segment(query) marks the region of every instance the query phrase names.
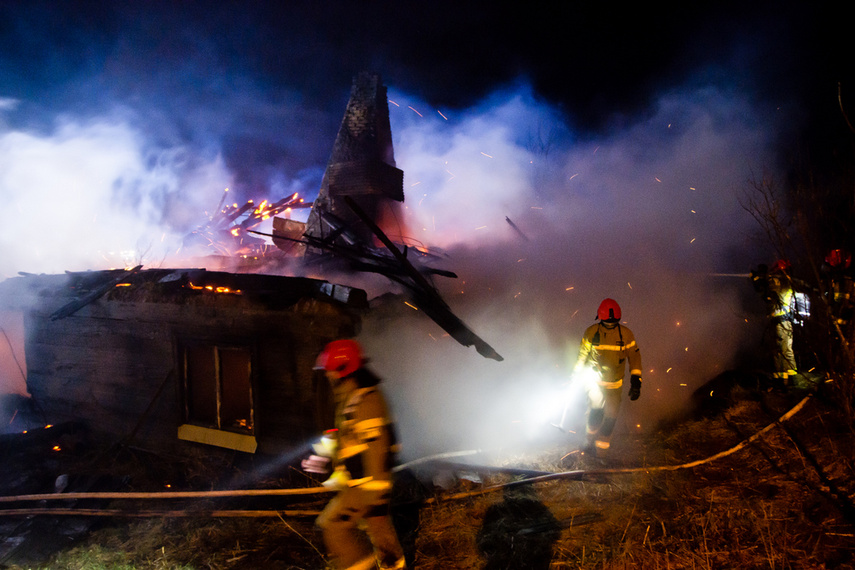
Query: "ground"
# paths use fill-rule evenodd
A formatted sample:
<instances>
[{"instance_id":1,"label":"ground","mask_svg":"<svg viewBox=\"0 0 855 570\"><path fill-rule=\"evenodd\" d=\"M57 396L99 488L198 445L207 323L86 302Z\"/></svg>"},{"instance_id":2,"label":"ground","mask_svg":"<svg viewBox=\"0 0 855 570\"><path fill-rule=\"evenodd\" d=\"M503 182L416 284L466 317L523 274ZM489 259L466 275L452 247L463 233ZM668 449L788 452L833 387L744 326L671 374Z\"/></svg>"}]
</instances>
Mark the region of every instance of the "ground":
<instances>
[{"instance_id":1,"label":"ground","mask_svg":"<svg viewBox=\"0 0 855 570\"><path fill-rule=\"evenodd\" d=\"M675 568L855 568L855 525L852 422L841 410L835 388L821 383L815 387L785 391L733 389L729 398L643 438L616 437L610 459L604 464L576 453L558 434L529 449L508 454L492 464L499 470L446 465L440 470L401 473L395 515L412 567L422 569ZM298 498L254 498L160 502L92 501L3 504L5 508L55 508L128 509L135 514L159 510L161 515L147 518L77 516L5 516L0 519L0 564L7 568L96 569L154 568L293 569L325 569L322 540L312 521L329 496L313 495ZM261 466L225 456L214 462L197 457L167 458L154 456L140 449L101 449L79 445L77 450L52 450L53 439L43 435L24 446L9 447L2 469L4 495L53 491L58 484L64 491L197 489L228 488L253 473L259 488L315 486L292 465L265 472ZM247 518L210 516L212 510L279 510L281 515ZM563 472L553 480L526 480L534 472ZM72 446L81 436L70 428L62 444ZM786 421L776 421L796 407ZM69 475L57 482L56 473Z\"/></svg>"}]
</instances>

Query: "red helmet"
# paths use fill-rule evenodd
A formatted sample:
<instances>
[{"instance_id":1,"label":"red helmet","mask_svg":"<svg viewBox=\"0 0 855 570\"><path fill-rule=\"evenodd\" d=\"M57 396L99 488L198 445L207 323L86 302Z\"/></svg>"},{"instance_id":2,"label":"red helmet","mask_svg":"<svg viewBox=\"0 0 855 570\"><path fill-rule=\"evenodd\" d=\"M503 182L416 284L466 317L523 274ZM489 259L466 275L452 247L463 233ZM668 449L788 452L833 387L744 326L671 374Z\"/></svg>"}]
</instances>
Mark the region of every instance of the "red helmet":
<instances>
[{"instance_id":1,"label":"red helmet","mask_svg":"<svg viewBox=\"0 0 855 570\"><path fill-rule=\"evenodd\" d=\"M791 263L785 259L778 259L772 267L770 271L772 273L788 273L791 267Z\"/></svg>"},{"instance_id":2,"label":"red helmet","mask_svg":"<svg viewBox=\"0 0 855 570\"><path fill-rule=\"evenodd\" d=\"M341 377L348 376L357 370L362 367L364 361L359 343L353 340L345 339L343 340L338 340L328 343L317 359L315 368L338 372Z\"/></svg>"},{"instance_id":3,"label":"red helmet","mask_svg":"<svg viewBox=\"0 0 855 570\"><path fill-rule=\"evenodd\" d=\"M602 300L597 312L597 319L604 321L619 321L621 317L621 311L620 307L616 301L610 298Z\"/></svg>"},{"instance_id":4,"label":"red helmet","mask_svg":"<svg viewBox=\"0 0 855 570\"><path fill-rule=\"evenodd\" d=\"M842 249L835 249L830 251L825 260L828 265L833 268L841 268L845 269L849 267L851 262L851 255L846 251Z\"/></svg>"}]
</instances>

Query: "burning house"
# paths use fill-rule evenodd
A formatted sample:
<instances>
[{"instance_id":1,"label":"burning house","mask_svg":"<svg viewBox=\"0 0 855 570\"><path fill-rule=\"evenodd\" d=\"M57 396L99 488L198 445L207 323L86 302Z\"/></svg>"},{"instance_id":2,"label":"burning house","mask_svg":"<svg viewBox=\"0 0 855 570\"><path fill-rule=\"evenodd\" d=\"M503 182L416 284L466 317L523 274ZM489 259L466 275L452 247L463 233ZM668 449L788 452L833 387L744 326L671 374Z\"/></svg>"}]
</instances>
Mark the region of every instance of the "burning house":
<instances>
[{"instance_id":1,"label":"burning house","mask_svg":"<svg viewBox=\"0 0 855 570\"><path fill-rule=\"evenodd\" d=\"M454 315L430 282L431 275L455 278L454 273L428 267L423 261L432 259L425 250L404 245L394 208L403 200L403 172L395 167L386 90L377 74L361 73L355 78L350 99L315 203L306 205L296 195L272 202L225 205L225 195L213 217L184 241L205 245L212 254L190 269L144 269L74 272L58 275L23 274L0 284L0 310L23 313L26 363L26 389L49 423L84 420L93 431L103 432L117 439L137 438L158 448L188 441L248 452L276 452L300 442L329 425L333 405L325 380L313 370L314 358L329 340L358 335L368 302L365 290L317 279L280 276L291 266L310 264L317 275L326 266L381 274L402 287L408 300L464 346L474 346L482 356L503 359ZM275 215L311 205L306 223ZM251 229L272 216L274 234L262 234ZM239 272L220 271L225 257L257 260L228 264ZM273 246L249 234L272 237Z\"/></svg>"},{"instance_id":2,"label":"burning house","mask_svg":"<svg viewBox=\"0 0 855 570\"><path fill-rule=\"evenodd\" d=\"M333 413L325 380L313 370L314 359L327 341L358 334L362 312L367 306L364 291L314 279L214 272L197 269L140 269L128 271L98 271L52 275L22 275L1 284L5 308L25 310L27 389L49 422L84 420L91 430L120 439L137 437L152 446L168 447L178 441L190 441L248 452L275 452L304 440L327 424L327 415Z\"/></svg>"}]
</instances>

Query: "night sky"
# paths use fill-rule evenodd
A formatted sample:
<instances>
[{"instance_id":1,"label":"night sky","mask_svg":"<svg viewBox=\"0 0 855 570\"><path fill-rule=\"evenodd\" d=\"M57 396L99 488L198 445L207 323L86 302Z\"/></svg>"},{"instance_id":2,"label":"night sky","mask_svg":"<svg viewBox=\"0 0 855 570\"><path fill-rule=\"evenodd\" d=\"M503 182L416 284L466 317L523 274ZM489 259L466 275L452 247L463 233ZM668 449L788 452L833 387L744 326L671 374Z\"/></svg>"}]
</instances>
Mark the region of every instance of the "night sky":
<instances>
[{"instance_id":1,"label":"night sky","mask_svg":"<svg viewBox=\"0 0 855 570\"><path fill-rule=\"evenodd\" d=\"M789 122L788 143L811 127L823 131L834 128L837 81L850 81L852 45L841 17L807 2L691 2L659 9L644 3L618 8L602 3L548 2L525 8L499 3L469 2L5 2L0 6L0 95L6 128L49 131L60 117L90 118L121 110L158 145L189 145L222 154L239 190L252 193L266 190L273 176L293 179L325 163L353 75L362 70L380 71L389 87L418 97L431 107L451 112L472 108L500 89L526 82L537 98L554 105L575 129L594 134L646 111L658 95L688 81L720 85L747 94L771 108L784 108Z\"/></svg>"},{"instance_id":2,"label":"night sky","mask_svg":"<svg viewBox=\"0 0 855 570\"><path fill-rule=\"evenodd\" d=\"M713 273L744 273L771 254L739 201L749 181L763 173L785 181L807 160L818 180L831 180L852 157L851 138L837 103L840 83L845 107L855 113L854 37L843 15L809 2L691 2L663 7L585 2L539 3L525 8L496 2L52 2L0 0L0 279L21 271L42 272L181 263L174 256L184 234L203 223L228 187L236 200L278 199L298 191L310 200L317 191L355 76L360 71L378 71L388 88L395 157L404 179L410 236L449 252L445 267L462 277L438 286L457 314L506 359L499 365L445 339L433 323L366 331L363 340L382 374L403 379L393 396L409 430L418 430L443 451L461 430L472 435L523 414L499 405L472 406L487 391L521 407L539 386L564 376L567 345L574 347L603 296L618 299L643 351L645 373L644 416L660 417L680 407L691 390L729 366L740 349L758 343L757 332L743 308L746 283L712 278ZM504 219L508 216L530 239L523 243ZM434 402L447 421L435 422ZM460 430L462 418L477 424Z\"/></svg>"}]
</instances>

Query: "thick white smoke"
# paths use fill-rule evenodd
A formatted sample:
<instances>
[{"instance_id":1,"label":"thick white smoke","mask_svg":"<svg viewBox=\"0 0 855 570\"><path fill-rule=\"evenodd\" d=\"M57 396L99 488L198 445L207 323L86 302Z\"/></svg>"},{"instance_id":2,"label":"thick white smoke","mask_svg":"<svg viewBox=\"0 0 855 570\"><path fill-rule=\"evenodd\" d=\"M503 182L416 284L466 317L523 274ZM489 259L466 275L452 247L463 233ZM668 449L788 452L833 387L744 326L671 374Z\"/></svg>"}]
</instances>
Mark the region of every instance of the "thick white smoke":
<instances>
[{"instance_id":1,"label":"thick white smoke","mask_svg":"<svg viewBox=\"0 0 855 570\"><path fill-rule=\"evenodd\" d=\"M203 157L191 156L187 149L157 147L149 143L144 135L120 118L105 117L83 122L71 118L59 119L49 132L26 131L0 127L0 201L3 205L0 221L0 247L4 253L0 265L0 280L14 275L19 271L57 273L65 271L159 264L181 245L182 232L204 220L205 211L215 207L224 188L229 186L230 175L219 156Z\"/></svg>"},{"instance_id":2,"label":"thick white smoke","mask_svg":"<svg viewBox=\"0 0 855 570\"><path fill-rule=\"evenodd\" d=\"M688 88L663 95L644 117L618 120L608 133L581 136L524 88L498 94L479 108L456 114L434 110L404 94L390 94L396 161L404 171L408 220L412 234L424 243L442 246L449 256L440 266L455 271L461 278L436 282L456 313L506 359L498 364L458 345L425 318L416 315L370 326L362 336L379 370L388 378L408 446L415 455L457 449L502 447L537 428L531 420L554 399L555 391L567 382L583 330L594 322L597 306L607 296L617 300L643 351L644 387L639 402L625 401L618 431L646 431L658 419L682 412L692 391L731 366L738 347L755 342L756 323L745 321L740 299L749 281L712 276L720 272L746 272L757 256L752 254L754 222L738 201L754 170L769 164L773 125L762 124L748 99L712 88Z\"/></svg>"}]
</instances>

